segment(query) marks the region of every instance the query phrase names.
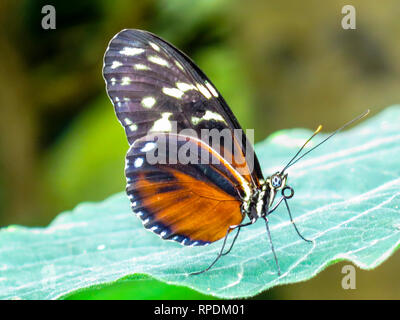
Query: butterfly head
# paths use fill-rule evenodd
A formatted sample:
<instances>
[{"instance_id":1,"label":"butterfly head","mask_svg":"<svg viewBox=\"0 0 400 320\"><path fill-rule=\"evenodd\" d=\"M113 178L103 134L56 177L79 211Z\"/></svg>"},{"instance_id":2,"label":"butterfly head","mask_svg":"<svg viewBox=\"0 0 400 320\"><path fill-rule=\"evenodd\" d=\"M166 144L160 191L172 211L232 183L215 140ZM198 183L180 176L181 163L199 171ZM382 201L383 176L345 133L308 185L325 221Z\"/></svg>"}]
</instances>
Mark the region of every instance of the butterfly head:
<instances>
[{"instance_id":1,"label":"butterfly head","mask_svg":"<svg viewBox=\"0 0 400 320\"><path fill-rule=\"evenodd\" d=\"M264 199L264 214L267 214L272 206L274 202L276 194L279 192L277 191L282 191L287 187L286 185L288 174L283 172L277 172L267 178L266 182L266 186L269 190L267 199Z\"/></svg>"},{"instance_id":2,"label":"butterfly head","mask_svg":"<svg viewBox=\"0 0 400 320\"><path fill-rule=\"evenodd\" d=\"M277 172L274 174L268 179L269 181L270 188L276 190L274 191L283 189L286 185L287 177L288 176L287 173Z\"/></svg>"}]
</instances>

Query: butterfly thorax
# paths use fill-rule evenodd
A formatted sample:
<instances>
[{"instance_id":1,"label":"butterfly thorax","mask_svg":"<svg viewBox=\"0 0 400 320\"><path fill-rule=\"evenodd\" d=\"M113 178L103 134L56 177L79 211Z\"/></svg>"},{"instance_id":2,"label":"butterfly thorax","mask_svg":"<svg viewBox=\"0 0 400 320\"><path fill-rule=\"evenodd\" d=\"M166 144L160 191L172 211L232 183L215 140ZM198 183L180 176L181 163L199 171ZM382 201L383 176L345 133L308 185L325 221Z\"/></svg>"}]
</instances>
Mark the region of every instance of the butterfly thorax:
<instances>
[{"instance_id":1,"label":"butterfly thorax","mask_svg":"<svg viewBox=\"0 0 400 320\"><path fill-rule=\"evenodd\" d=\"M268 212L268 208L270 203L271 190L268 183L262 180L257 188L253 189L251 194L248 200L243 202L242 207L241 207L243 215L247 215L251 222L255 222L259 218L266 214Z\"/></svg>"}]
</instances>

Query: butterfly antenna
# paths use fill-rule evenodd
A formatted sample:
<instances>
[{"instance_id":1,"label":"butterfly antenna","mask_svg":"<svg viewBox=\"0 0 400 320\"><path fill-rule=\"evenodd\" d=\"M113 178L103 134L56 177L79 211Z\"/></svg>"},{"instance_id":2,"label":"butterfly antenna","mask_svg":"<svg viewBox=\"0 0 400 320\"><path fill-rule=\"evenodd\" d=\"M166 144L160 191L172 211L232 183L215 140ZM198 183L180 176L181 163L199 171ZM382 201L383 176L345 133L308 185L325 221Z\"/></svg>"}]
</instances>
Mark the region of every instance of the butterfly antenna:
<instances>
[{"instance_id":1,"label":"butterfly antenna","mask_svg":"<svg viewBox=\"0 0 400 320\"><path fill-rule=\"evenodd\" d=\"M312 139L314 137L322 130L322 125L319 125L318 127L313 134L302 146L298 151L292 158L284 168L281 172L282 173L289 167L290 167L292 163L301 152L304 148Z\"/></svg>"},{"instance_id":2,"label":"butterfly antenna","mask_svg":"<svg viewBox=\"0 0 400 320\"><path fill-rule=\"evenodd\" d=\"M298 158L294 161L293 160L297 157L300 152L311 139L318 133L321 126L319 126L315 133L311 136L301 148L294 158L287 165L282 172L288 168L289 167L293 165L309 153L318 147L332 137L337 133L350 125L355 122L363 118L369 114L370 110L368 108L365 112L348 122L341 127L336 130L323 140L311 149Z\"/></svg>"}]
</instances>

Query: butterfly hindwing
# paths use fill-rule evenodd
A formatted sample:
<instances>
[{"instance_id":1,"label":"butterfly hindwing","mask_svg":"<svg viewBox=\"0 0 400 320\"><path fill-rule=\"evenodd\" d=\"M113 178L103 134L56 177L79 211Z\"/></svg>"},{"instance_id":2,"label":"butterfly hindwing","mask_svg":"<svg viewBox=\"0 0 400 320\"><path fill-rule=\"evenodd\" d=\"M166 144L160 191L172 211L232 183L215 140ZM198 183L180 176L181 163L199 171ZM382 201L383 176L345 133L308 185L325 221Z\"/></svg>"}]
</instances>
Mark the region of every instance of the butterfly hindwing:
<instances>
[{"instance_id":1,"label":"butterfly hindwing","mask_svg":"<svg viewBox=\"0 0 400 320\"><path fill-rule=\"evenodd\" d=\"M163 238L177 241L185 245L204 245L220 239L225 236L229 226L240 224L243 218L240 208L241 202L246 193L247 183L239 174L216 153L200 140L191 137L171 134L154 134L136 140L129 149L126 162L127 192L132 202L132 207L137 216L141 219L145 227L158 234ZM185 159L183 154L178 155L181 161L176 161L170 157L170 150L182 150L182 147L192 151L190 158ZM204 155L208 158L208 164L204 164L199 161L204 161ZM193 155L197 153L197 159Z\"/></svg>"},{"instance_id":2,"label":"butterfly hindwing","mask_svg":"<svg viewBox=\"0 0 400 320\"><path fill-rule=\"evenodd\" d=\"M218 91L204 73L198 68L194 62L178 49L155 35L145 31L137 30L123 30L114 37L111 41L105 55L103 72L106 82L108 95L113 103L118 119L124 127L130 144L142 137L153 132L179 132L184 129L192 128L199 138L203 129L231 130L232 134L233 146L227 153L233 153L234 149L238 150L236 160L230 163L235 167L240 168L243 176L257 185L262 174L251 145L244 134L239 138L233 129L241 129L237 120ZM251 164L246 157L249 153L251 157Z\"/></svg>"}]
</instances>

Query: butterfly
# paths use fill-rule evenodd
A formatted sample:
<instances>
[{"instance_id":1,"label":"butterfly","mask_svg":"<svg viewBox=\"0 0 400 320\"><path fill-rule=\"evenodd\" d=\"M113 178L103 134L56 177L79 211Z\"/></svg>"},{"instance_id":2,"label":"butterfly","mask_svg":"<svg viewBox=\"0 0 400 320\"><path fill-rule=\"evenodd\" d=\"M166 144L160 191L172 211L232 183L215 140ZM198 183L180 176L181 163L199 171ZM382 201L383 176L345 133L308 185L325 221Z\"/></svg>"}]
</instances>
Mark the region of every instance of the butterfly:
<instances>
[{"instance_id":1,"label":"butterfly","mask_svg":"<svg viewBox=\"0 0 400 320\"><path fill-rule=\"evenodd\" d=\"M287 169L323 142L330 138L333 134L312 149L299 156L306 144L321 130L321 125L283 169L265 178L263 174L251 143L242 130L238 121L219 92L210 80L190 58L171 44L150 32L139 30L125 29L114 36L108 45L104 58L103 74L108 95L115 109L116 114L125 131L130 146L126 156L125 174L127 181L126 191L133 211L142 221L144 227L157 234L163 239L175 241L187 246L202 246L223 239L221 250L213 262L205 269L190 274L197 274L207 271L223 256L230 252L242 228L253 224L260 219L264 221L274 259L279 275L280 269L270 232L268 217L281 203L285 203L291 221L298 235L305 241L310 241L301 235L293 220L288 201L294 194L294 190L287 183ZM203 132L227 132L229 137L211 145L209 136L201 138ZM228 236L233 231L237 231L230 246L225 252ZM280 192L280 198L276 202L276 197Z\"/></svg>"}]
</instances>

